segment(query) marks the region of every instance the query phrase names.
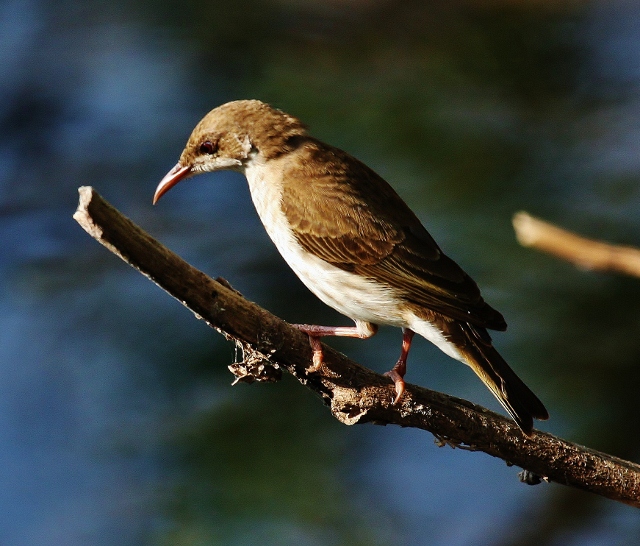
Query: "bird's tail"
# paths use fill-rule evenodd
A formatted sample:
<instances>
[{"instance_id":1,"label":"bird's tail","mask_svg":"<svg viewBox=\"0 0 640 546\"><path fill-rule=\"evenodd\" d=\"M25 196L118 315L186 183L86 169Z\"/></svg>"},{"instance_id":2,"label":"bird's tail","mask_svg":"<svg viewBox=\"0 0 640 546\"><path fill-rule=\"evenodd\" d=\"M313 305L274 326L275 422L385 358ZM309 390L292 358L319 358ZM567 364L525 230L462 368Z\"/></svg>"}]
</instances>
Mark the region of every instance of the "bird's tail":
<instances>
[{"instance_id":1,"label":"bird's tail","mask_svg":"<svg viewBox=\"0 0 640 546\"><path fill-rule=\"evenodd\" d=\"M512 417L525 434L531 435L533 428L533 418L544 420L549 418L548 412L543 404L515 373L492 345L490 336L484 328L465 323L458 322L463 339L461 343L456 343L458 349L464 358L464 362L468 364L490 390Z\"/></svg>"}]
</instances>

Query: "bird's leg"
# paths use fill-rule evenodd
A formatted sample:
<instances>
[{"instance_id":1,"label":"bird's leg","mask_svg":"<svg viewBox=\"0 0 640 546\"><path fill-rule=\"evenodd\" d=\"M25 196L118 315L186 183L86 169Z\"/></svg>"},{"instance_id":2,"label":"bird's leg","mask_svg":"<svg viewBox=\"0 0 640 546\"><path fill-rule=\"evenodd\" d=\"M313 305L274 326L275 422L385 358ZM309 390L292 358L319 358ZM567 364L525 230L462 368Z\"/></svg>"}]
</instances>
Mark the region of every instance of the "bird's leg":
<instances>
[{"instance_id":1,"label":"bird's leg","mask_svg":"<svg viewBox=\"0 0 640 546\"><path fill-rule=\"evenodd\" d=\"M307 373L315 373L319 371L323 363L323 353L320 338L329 336L348 337L355 337L365 339L373 336L377 331L377 325L365 322L356 322L356 326L352 327L337 327L302 324L292 324L292 326L307 334L309 338L310 345L313 351L313 363L311 367L307 369Z\"/></svg>"},{"instance_id":2,"label":"bird's leg","mask_svg":"<svg viewBox=\"0 0 640 546\"><path fill-rule=\"evenodd\" d=\"M406 372L406 363L411 345L412 339L414 335L414 331L408 328L403 328L402 348L400 357L392 369L384 374L392 379L395 385L396 395L393 403L394 405L398 403L405 389L404 376Z\"/></svg>"}]
</instances>

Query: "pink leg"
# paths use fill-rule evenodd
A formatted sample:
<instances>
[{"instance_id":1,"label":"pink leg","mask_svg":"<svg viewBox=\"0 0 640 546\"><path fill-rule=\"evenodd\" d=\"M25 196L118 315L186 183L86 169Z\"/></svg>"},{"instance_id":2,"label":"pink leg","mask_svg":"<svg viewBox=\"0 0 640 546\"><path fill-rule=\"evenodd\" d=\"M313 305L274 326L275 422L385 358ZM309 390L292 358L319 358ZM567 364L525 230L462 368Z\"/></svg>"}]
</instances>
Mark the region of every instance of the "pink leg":
<instances>
[{"instance_id":1,"label":"pink leg","mask_svg":"<svg viewBox=\"0 0 640 546\"><path fill-rule=\"evenodd\" d=\"M355 337L365 339L373 336L377 332L378 326L370 323L356 323L359 325L352 327L339 327L299 324L292 324L292 326L307 334L309 338L310 345L313 351L313 366L307 370L310 373L318 372L321 367L323 362L323 357L322 346L320 340L321 337L333 336L344 337Z\"/></svg>"},{"instance_id":2,"label":"pink leg","mask_svg":"<svg viewBox=\"0 0 640 546\"><path fill-rule=\"evenodd\" d=\"M394 405L398 403L405 389L404 376L406 372L406 363L411 345L412 339L414 335L413 331L407 328L403 328L403 335L401 355L392 369L384 374L389 377L394 381L396 393L396 396L393 403Z\"/></svg>"}]
</instances>

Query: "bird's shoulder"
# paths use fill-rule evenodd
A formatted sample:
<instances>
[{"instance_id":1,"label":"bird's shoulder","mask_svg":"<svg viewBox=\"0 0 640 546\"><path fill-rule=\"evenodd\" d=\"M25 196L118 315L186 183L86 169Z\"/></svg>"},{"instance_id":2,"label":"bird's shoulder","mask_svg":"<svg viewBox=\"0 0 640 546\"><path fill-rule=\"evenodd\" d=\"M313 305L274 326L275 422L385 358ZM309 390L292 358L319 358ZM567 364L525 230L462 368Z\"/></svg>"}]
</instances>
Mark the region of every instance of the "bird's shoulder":
<instances>
[{"instance_id":1,"label":"bird's shoulder","mask_svg":"<svg viewBox=\"0 0 640 546\"><path fill-rule=\"evenodd\" d=\"M390 185L372 169L354 157L340 149L323 143L310 137L302 139L300 144L291 154L291 160L284 163L282 168L283 184L282 206L285 213L300 231L323 237L352 237L363 238L370 237L393 244L404 239L404 230L410 228L423 238L426 245L423 250L436 258L439 252L437 245L408 206Z\"/></svg>"}]
</instances>

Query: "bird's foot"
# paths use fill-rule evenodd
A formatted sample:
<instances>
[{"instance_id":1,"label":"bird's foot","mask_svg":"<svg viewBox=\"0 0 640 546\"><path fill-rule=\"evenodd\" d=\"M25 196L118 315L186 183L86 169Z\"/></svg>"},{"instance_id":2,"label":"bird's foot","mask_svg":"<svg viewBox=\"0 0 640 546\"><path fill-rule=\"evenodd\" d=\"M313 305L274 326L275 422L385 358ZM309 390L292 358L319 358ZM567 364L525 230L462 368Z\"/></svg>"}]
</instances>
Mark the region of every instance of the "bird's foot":
<instances>
[{"instance_id":1,"label":"bird's foot","mask_svg":"<svg viewBox=\"0 0 640 546\"><path fill-rule=\"evenodd\" d=\"M324 358L320 338L313 336L309 334L309 342L313 352L312 365L307 368L306 371L308 374L312 374L320 372L324 364Z\"/></svg>"},{"instance_id":2,"label":"bird's foot","mask_svg":"<svg viewBox=\"0 0 640 546\"><path fill-rule=\"evenodd\" d=\"M309 339L309 343L313 352L312 363L305 371L309 374L318 373L322 368L324 363L324 359L321 342L320 341L320 335L325 335L325 329L329 327L303 324L292 324L292 326L307 334Z\"/></svg>"},{"instance_id":3,"label":"bird's foot","mask_svg":"<svg viewBox=\"0 0 640 546\"><path fill-rule=\"evenodd\" d=\"M310 344L313 351L313 365L307 369L307 373L318 373L324 364L323 352L320 338L326 336L351 337L365 339L374 335L378 329L377 325L366 322L357 322L355 327L345 327L327 326L304 324L290 324L294 327L308 335Z\"/></svg>"},{"instance_id":4,"label":"bird's foot","mask_svg":"<svg viewBox=\"0 0 640 546\"><path fill-rule=\"evenodd\" d=\"M397 369L399 362L394 368L384 374L386 376L391 378L395 385L396 397L394 398L393 405L397 404L401 398L404 392L405 388L405 382L403 378L404 374L400 374Z\"/></svg>"},{"instance_id":5,"label":"bird's foot","mask_svg":"<svg viewBox=\"0 0 640 546\"><path fill-rule=\"evenodd\" d=\"M400 400L405 390L404 376L406 372L406 364L414 332L408 328L403 328L403 337L401 354L398 360L392 369L384 374L392 379L395 385L396 396L392 404L396 405Z\"/></svg>"}]
</instances>

